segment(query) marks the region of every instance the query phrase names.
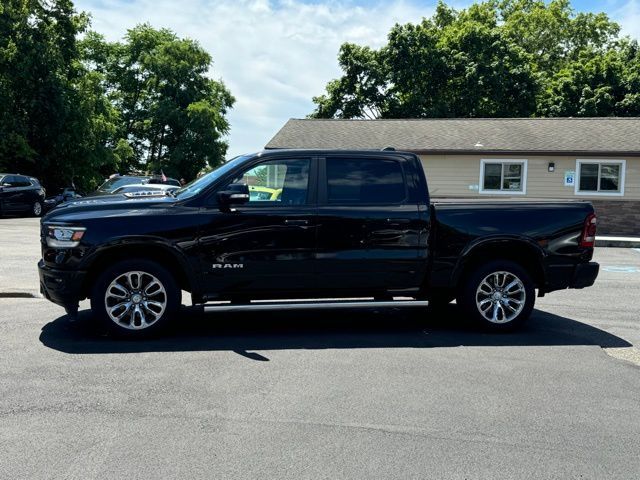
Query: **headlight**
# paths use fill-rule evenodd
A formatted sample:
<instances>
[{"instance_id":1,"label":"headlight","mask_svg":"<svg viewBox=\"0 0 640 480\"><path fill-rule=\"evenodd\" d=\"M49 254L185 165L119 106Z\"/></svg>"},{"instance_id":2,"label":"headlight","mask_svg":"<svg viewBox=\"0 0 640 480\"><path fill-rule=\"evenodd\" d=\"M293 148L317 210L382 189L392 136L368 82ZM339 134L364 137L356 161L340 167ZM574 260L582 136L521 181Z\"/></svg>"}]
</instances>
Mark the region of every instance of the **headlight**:
<instances>
[{"instance_id":1,"label":"headlight","mask_svg":"<svg viewBox=\"0 0 640 480\"><path fill-rule=\"evenodd\" d=\"M58 248L72 248L78 246L87 228L81 227L51 226L48 226L46 241L49 247Z\"/></svg>"}]
</instances>

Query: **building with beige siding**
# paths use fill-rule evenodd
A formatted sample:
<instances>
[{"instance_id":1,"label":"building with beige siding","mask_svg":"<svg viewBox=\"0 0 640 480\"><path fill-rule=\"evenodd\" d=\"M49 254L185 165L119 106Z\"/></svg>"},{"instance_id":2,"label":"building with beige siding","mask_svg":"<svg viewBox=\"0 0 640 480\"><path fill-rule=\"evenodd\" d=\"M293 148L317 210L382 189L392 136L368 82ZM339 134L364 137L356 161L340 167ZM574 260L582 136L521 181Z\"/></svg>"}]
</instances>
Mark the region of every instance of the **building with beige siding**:
<instances>
[{"instance_id":1,"label":"building with beige siding","mask_svg":"<svg viewBox=\"0 0 640 480\"><path fill-rule=\"evenodd\" d=\"M599 216L599 234L640 236L640 118L605 118L452 119L386 120L346 120L290 119L264 148L271 149L380 149L389 147L418 154L424 166L432 198L499 198L512 200L549 199L582 199L592 201Z\"/></svg>"}]
</instances>

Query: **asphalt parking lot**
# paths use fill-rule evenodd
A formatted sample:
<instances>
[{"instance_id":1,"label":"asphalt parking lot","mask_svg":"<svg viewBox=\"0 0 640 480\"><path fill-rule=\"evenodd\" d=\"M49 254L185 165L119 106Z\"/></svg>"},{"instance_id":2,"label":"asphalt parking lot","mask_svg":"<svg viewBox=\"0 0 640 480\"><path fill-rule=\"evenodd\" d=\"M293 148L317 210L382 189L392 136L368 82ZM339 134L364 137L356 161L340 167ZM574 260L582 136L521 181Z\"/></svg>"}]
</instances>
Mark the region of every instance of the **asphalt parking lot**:
<instances>
[{"instance_id":1,"label":"asphalt parking lot","mask_svg":"<svg viewBox=\"0 0 640 480\"><path fill-rule=\"evenodd\" d=\"M640 250L597 248L596 259L604 267L594 288L558 292L538 300L534 314L522 332L499 335L484 333L467 324L453 305L441 315L431 317L423 311L374 310L319 313L295 312L198 316L184 312L175 327L162 338L141 342L117 341L93 326L85 301L79 320L69 324L62 309L38 297L36 263L39 257L38 219L0 219L0 478L131 478L510 478L637 478L640 471L640 340Z\"/></svg>"}]
</instances>

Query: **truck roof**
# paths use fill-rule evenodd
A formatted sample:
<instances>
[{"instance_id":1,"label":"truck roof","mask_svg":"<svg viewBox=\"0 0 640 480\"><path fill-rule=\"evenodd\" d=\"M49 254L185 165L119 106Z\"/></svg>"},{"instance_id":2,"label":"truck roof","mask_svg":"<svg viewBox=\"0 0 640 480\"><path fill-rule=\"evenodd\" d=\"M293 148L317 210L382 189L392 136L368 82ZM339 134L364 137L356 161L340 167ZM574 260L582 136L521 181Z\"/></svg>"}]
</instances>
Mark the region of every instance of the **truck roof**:
<instances>
[{"instance_id":1,"label":"truck roof","mask_svg":"<svg viewBox=\"0 0 640 480\"><path fill-rule=\"evenodd\" d=\"M340 155L361 155L386 157L393 156L406 156L415 157L415 154L409 152L397 150L362 149L351 149L347 150L343 149L267 149L255 153L256 156L272 156L296 154L301 154L308 155L312 154L319 155L323 154Z\"/></svg>"}]
</instances>

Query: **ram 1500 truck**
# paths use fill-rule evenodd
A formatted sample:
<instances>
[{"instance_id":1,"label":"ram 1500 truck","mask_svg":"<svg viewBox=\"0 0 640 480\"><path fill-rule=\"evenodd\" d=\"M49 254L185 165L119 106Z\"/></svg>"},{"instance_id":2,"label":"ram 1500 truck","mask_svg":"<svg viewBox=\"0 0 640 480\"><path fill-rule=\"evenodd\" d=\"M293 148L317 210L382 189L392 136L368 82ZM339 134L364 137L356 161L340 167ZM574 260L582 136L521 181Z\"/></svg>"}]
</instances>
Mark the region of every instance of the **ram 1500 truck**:
<instances>
[{"instance_id":1,"label":"ram 1500 truck","mask_svg":"<svg viewBox=\"0 0 640 480\"><path fill-rule=\"evenodd\" d=\"M477 201L431 203L425 175L417 155L392 151L327 151L273 150L235 158L171 194L125 194L81 199L58 206L41 220L42 259L39 263L41 290L47 299L65 307L70 316L76 315L80 299L90 298L93 315L119 334L136 337L158 330L176 314L181 302L181 290L190 292L193 304L215 311L250 309L321 308L368 305L427 307L455 300L466 314L492 330L510 329L521 324L533 311L535 296L565 288L582 288L594 284L599 266L592 261L596 227L595 211L589 202L527 202ZM268 189L278 195L254 195L250 192Z\"/></svg>"}]
</instances>

